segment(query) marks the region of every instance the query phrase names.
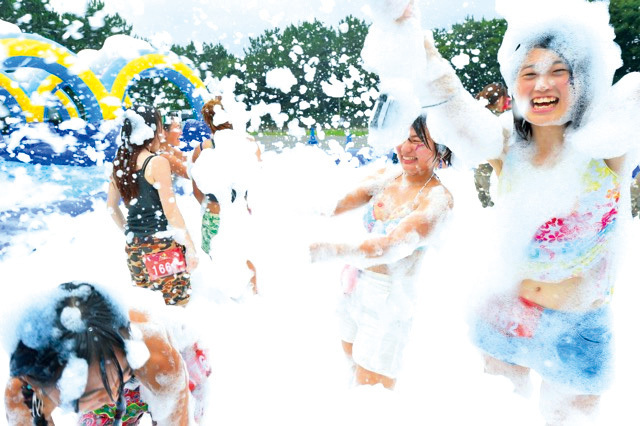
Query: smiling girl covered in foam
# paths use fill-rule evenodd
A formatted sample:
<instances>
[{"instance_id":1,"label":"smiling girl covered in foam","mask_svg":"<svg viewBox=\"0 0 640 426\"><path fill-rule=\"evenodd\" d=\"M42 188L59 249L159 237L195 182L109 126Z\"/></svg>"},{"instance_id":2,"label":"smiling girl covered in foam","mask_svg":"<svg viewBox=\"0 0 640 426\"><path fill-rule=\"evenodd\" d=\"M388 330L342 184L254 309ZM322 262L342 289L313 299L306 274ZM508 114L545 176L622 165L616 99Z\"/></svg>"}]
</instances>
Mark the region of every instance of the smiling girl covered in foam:
<instances>
[{"instance_id":1,"label":"smiling girl covered in foam","mask_svg":"<svg viewBox=\"0 0 640 426\"><path fill-rule=\"evenodd\" d=\"M573 0L554 2L546 0L532 8L517 2L498 2L498 10L507 18L508 28L498 55L502 74L513 98L514 132L505 139L498 122L467 94L454 72L436 50L430 37L426 38L428 92L431 98L450 100L430 111L429 126L435 138L446 140L453 151L485 156L499 176L498 210L501 220L504 252L492 284L482 287L490 293L471 317L471 336L484 355L486 372L508 376L520 393L528 392L530 368L542 375L541 409L549 424L562 424L572 416L590 415L598 405L600 394L610 385L612 368L612 339L609 301L614 280L616 239L629 201L627 191L632 165L637 163L638 146L631 123L640 112L640 75L632 72L612 87L613 72L621 65L620 50L616 44L605 4ZM483 131L474 131L476 122Z\"/></svg>"}]
</instances>

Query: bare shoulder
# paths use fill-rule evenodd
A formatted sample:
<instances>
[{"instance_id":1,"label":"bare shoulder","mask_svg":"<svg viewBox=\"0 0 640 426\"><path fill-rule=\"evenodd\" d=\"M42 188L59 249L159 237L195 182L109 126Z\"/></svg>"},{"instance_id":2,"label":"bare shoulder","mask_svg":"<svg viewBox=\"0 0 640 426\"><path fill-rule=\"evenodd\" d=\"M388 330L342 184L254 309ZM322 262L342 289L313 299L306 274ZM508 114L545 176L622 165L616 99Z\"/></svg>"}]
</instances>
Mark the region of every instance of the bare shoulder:
<instances>
[{"instance_id":1,"label":"bare shoulder","mask_svg":"<svg viewBox=\"0 0 640 426\"><path fill-rule=\"evenodd\" d=\"M419 202L418 210L421 210L425 212L440 214L444 213L452 209L454 204L454 199L450 191L442 184L437 184L421 195Z\"/></svg>"},{"instance_id":2,"label":"bare shoulder","mask_svg":"<svg viewBox=\"0 0 640 426\"><path fill-rule=\"evenodd\" d=\"M155 177L159 177L158 173L163 173L170 170L171 166L169 159L163 155L156 155L149 161L149 166L151 169L151 174Z\"/></svg>"},{"instance_id":3,"label":"bare shoulder","mask_svg":"<svg viewBox=\"0 0 640 426\"><path fill-rule=\"evenodd\" d=\"M149 321L149 317L146 313L136 310L132 309L130 310L129 311L129 318L132 323L144 323Z\"/></svg>"}]
</instances>

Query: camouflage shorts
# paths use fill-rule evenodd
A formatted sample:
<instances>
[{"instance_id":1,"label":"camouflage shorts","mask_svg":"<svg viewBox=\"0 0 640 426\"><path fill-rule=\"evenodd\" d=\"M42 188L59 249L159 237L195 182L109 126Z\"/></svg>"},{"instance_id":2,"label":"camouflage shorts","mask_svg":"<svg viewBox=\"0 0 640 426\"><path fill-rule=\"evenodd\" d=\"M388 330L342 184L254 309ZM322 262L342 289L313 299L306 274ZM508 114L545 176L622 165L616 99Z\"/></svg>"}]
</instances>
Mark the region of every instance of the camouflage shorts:
<instances>
[{"instance_id":1,"label":"camouflage shorts","mask_svg":"<svg viewBox=\"0 0 640 426\"><path fill-rule=\"evenodd\" d=\"M214 214L206 210L202 218L202 226L201 230L202 236L202 242L201 246L204 252L208 254L210 250L211 246L211 239L218 233L220 221L220 217L219 214Z\"/></svg>"},{"instance_id":2,"label":"camouflage shorts","mask_svg":"<svg viewBox=\"0 0 640 426\"><path fill-rule=\"evenodd\" d=\"M133 281L135 285L141 287L162 292L163 297L167 305L185 305L189 300L191 290L190 279L190 275L185 272L159 278L155 280L150 280L144 261L144 255L178 247L184 252L184 247L173 240L151 237L135 238L131 243L126 245L125 250L127 254L127 263Z\"/></svg>"}]
</instances>

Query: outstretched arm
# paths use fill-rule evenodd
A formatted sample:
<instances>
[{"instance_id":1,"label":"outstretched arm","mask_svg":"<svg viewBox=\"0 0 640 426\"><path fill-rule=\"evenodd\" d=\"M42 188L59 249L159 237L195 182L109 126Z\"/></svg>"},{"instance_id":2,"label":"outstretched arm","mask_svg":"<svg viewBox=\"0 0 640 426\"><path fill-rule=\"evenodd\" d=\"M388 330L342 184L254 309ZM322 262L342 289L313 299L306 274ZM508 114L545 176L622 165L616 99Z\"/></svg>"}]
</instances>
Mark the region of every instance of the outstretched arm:
<instances>
[{"instance_id":1,"label":"outstretched arm","mask_svg":"<svg viewBox=\"0 0 640 426\"><path fill-rule=\"evenodd\" d=\"M604 159L609 167L618 174L629 175L633 169L640 161L640 143L638 142L636 124L637 118L640 114L640 73L634 72L626 75L610 88L608 93L604 96L592 107L592 111L584 120L580 127L567 136L567 142L576 149L585 153L592 158Z\"/></svg>"},{"instance_id":2,"label":"outstretched arm","mask_svg":"<svg viewBox=\"0 0 640 426\"><path fill-rule=\"evenodd\" d=\"M408 256L424 243L438 225L446 216L453 206L453 200L450 193L443 187L439 187L432 190L428 196L424 197L417 209L406 217L387 235L369 238L358 244L347 244L317 243L311 246L312 261L329 260L336 258L343 258L356 265L363 267L384 264L390 264Z\"/></svg>"},{"instance_id":3,"label":"outstretched arm","mask_svg":"<svg viewBox=\"0 0 640 426\"><path fill-rule=\"evenodd\" d=\"M360 207L368 202L377 189L381 187L389 178L388 170L383 168L379 170L373 175L368 177L355 189L346 194L343 198L339 200L333 213L335 215L337 215ZM392 177L398 177L396 175Z\"/></svg>"},{"instance_id":4,"label":"outstretched arm","mask_svg":"<svg viewBox=\"0 0 640 426\"><path fill-rule=\"evenodd\" d=\"M442 57L435 46L432 36L430 34L425 37L425 53L427 57L427 71L424 77L424 106L435 105L427 109L428 126L431 134L436 141L441 141L445 144L459 157L471 166L500 158L508 141L509 134L505 135L500 120L469 94L463 86L449 62Z\"/></svg>"},{"instance_id":5,"label":"outstretched arm","mask_svg":"<svg viewBox=\"0 0 640 426\"><path fill-rule=\"evenodd\" d=\"M187 179L189 178L187 170L186 161L184 156L181 151L172 147L169 151L162 154L160 154L170 162L171 168L172 173L177 175L183 178Z\"/></svg>"}]
</instances>

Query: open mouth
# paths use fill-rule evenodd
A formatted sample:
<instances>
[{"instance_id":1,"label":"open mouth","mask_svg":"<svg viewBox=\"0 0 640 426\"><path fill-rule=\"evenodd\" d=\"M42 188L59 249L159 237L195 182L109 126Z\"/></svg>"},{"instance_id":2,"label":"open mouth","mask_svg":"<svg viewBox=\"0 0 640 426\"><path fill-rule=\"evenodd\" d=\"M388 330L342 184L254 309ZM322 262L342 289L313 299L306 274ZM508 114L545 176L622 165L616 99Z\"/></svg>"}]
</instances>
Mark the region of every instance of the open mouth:
<instances>
[{"instance_id":1,"label":"open mouth","mask_svg":"<svg viewBox=\"0 0 640 426\"><path fill-rule=\"evenodd\" d=\"M555 97L541 97L533 99L531 102L533 111L545 111L553 108L559 103L559 98Z\"/></svg>"},{"instance_id":2,"label":"open mouth","mask_svg":"<svg viewBox=\"0 0 640 426\"><path fill-rule=\"evenodd\" d=\"M412 157L402 156L403 163L404 162L409 162L416 161L417 159L417 157Z\"/></svg>"}]
</instances>

